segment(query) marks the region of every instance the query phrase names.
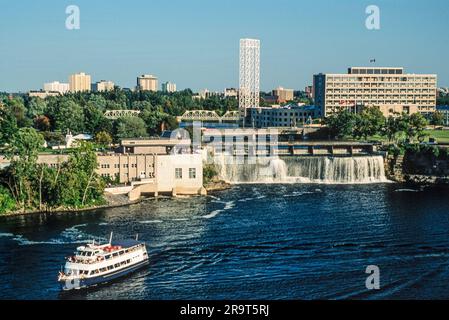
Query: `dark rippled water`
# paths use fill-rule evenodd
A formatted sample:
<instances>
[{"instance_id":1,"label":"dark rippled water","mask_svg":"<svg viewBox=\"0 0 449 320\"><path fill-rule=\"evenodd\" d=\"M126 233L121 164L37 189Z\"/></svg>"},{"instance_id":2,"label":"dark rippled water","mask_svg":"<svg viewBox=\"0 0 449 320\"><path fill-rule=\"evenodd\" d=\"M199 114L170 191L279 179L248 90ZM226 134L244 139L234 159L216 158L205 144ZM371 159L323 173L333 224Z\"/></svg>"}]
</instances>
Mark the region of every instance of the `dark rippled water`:
<instances>
[{"instance_id":1,"label":"dark rippled water","mask_svg":"<svg viewBox=\"0 0 449 320\"><path fill-rule=\"evenodd\" d=\"M244 185L203 198L151 200L131 207L111 209L88 213L32 216L0 219L0 298L13 299L378 299L449 298L449 189L401 190L400 186L391 184L347 186L307 185ZM117 238L133 237L137 232L148 244L151 262L149 267L114 283L85 291L61 294L55 279L65 256L71 254L78 244L93 237L106 237L113 230ZM365 270L368 265L379 265L381 273L381 290L373 292L365 289Z\"/></svg>"}]
</instances>

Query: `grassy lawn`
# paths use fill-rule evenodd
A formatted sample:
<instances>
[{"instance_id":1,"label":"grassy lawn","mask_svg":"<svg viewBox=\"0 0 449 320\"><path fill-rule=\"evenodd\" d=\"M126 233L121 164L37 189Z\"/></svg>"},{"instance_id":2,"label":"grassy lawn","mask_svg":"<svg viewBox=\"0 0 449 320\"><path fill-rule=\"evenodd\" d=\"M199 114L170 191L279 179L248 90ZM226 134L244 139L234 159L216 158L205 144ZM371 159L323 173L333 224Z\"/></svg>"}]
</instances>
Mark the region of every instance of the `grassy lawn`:
<instances>
[{"instance_id":1,"label":"grassy lawn","mask_svg":"<svg viewBox=\"0 0 449 320\"><path fill-rule=\"evenodd\" d=\"M430 136L428 137L432 137L436 139L438 143L449 143L449 130L426 130L425 132Z\"/></svg>"},{"instance_id":2,"label":"grassy lawn","mask_svg":"<svg viewBox=\"0 0 449 320\"><path fill-rule=\"evenodd\" d=\"M438 143L447 144L449 144L449 130L424 130L427 135L425 141L428 142L430 138L434 138L436 139ZM367 141L387 142L387 138L377 135L376 136L372 136L368 137ZM357 141L357 140L351 137L347 137L343 140L352 141Z\"/></svg>"}]
</instances>

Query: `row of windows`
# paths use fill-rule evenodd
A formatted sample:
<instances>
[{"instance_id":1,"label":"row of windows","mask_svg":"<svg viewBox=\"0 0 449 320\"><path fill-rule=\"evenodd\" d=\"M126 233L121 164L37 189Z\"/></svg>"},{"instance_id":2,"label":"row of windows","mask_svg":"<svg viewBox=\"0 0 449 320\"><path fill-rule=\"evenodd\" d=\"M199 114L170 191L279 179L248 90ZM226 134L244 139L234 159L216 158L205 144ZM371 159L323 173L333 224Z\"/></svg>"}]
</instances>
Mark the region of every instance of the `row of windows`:
<instances>
[{"instance_id":1,"label":"row of windows","mask_svg":"<svg viewBox=\"0 0 449 320\"><path fill-rule=\"evenodd\" d=\"M175 168L175 180L176 178L178 180L183 179L183 172L182 168ZM196 168L189 168L189 179L196 179L197 176L196 172Z\"/></svg>"},{"instance_id":2,"label":"row of windows","mask_svg":"<svg viewBox=\"0 0 449 320\"><path fill-rule=\"evenodd\" d=\"M117 263L114 265L112 266L111 264L110 266L95 270L92 270L90 273L90 275L93 275L106 272L107 271L113 270L113 269L121 267L131 263L131 259L129 259L125 261L120 262L122 263Z\"/></svg>"},{"instance_id":3,"label":"row of windows","mask_svg":"<svg viewBox=\"0 0 449 320\"><path fill-rule=\"evenodd\" d=\"M262 113L262 116L266 116L271 118L274 117L290 116L294 116L298 117L305 116L313 115L315 113L313 112L286 112L282 113L278 112L276 113L271 114L269 113ZM261 116L260 115L254 112L253 117L257 118Z\"/></svg>"},{"instance_id":4,"label":"row of windows","mask_svg":"<svg viewBox=\"0 0 449 320\"><path fill-rule=\"evenodd\" d=\"M358 77L352 76L338 77L328 76L327 79L328 82L432 82L436 81L436 77L422 76L419 77L415 76L407 76L385 77Z\"/></svg>"},{"instance_id":5,"label":"row of windows","mask_svg":"<svg viewBox=\"0 0 449 320\"><path fill-rule=\"evenodd\" d=\"M393 89L384 89L372 88L356 89L340 88L336 88L334 89L329 89L328 88L327 93L333 93L331 92L339 93L337 92L359 93L363 92L364 93L368 93L372 92L373 93L400 94L409 93L413 94L422 93L430 93L434 95L436 95L436 91L432 88L433 89L401 89L397 88Z\"/></svg>"},{"instance_id":6,"label":"row of windows","mask_svg":"<svg viewBox=\"0 0 449 320\"><path fill-rule=\"evenodd\" d=\"M103 169L108 169L112 166L109 164L101 164L101 166L99 166ZM117 169L121 168L120 167L120 164L114 164L114 168ZM122 164L123 168L128 168L130 167L129 164ZM131 164L131 168L137 168L137 164ZM154 164L152 163L147 166L150 168L154 168Z\"/></svg>"},{"instance_id":7,"label":"row of windows","mask_svg":"<svg viewBox=\"0 0 449 320\"><path fill-rule=\"evenodd\" d=\"M120 173L116 173L112 174L108 173L105 173L101 174L101 177L108 178L118 178L120 175ZM154 178L155 178L155 173L153 172L145 173L147 172L142 171L140 174L141 177ZM123 173L124 176L128 177L130 175L127 173Z\"/></svg>"}]
</instances>

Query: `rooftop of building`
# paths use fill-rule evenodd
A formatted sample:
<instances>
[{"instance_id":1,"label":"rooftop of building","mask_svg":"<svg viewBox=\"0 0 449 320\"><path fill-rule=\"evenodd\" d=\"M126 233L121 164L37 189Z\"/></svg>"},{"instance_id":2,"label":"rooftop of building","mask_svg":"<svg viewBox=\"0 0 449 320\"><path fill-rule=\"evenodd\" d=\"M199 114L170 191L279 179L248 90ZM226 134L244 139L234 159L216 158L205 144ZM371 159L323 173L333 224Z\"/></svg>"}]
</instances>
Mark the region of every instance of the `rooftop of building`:
<instances>
[{"instance_id":1,"label":"rooftop of building","mask_svg":"<svg viewBox=\"0 0 449 320\"><path fill-rule=\"evenodd\" d=\"M190 145L192 140L188 139L177 139L163 138L157 137L155 138L134 138L122 139L120 143L122 147L123 146L127 147L136 146L167 146L186 145Z\"/></svg>"}]
</instances>

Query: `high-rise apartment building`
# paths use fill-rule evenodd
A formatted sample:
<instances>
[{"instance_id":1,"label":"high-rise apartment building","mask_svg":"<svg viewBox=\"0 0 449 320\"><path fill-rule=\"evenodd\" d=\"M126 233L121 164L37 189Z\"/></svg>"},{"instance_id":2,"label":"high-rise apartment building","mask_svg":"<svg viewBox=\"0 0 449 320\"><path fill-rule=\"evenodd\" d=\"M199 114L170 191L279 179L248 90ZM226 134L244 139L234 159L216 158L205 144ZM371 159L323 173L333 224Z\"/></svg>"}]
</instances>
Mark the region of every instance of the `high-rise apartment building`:
<instances>
[{"instance_id":1,"label":"high-rise apartment building","mask_svg":"<svg viewBox=\"0 0 449 320\"><path fill-rule=\"evenodd\" d=\"M67 93L70 89L70 85L67 83L60 83L59 81L55 81L53 82L44 84L43 89L46 92L57 92L61 94L63 94Z\"/></svg>"},{"instance_id":2,"label":"high-rise apartment building","mask_svg":"<svg viewBox=\"0 0 449 320\"><path fill-rule=\"evenodd\" d=\"M365 67L350 67L347 74L320 74L314 75L313 88L313 94L315 101L315 105L320 108L322 116L327 116L343 108L356 112L366 107L376 106L387 116L397 112L401 113L404 112L411 114L416 112L420 112L426 115L434 112L436 107L437 74L405 74L403 68Z\"/></svg>"},{"instance_id":3,"label":"high-rise apartment building","mask_svg":"<svg viewBox=\"0 0 449 320\"><path fill-rule=\"evenodd\" d=\"M239 103L240 115L242 119L246 119L247 115L247 109L250 108L259 107L260 97L260 40L254 39L240 39L240 52L239 85Z\"/></svg>"},{"instance_id":4,"label":"high-rise apartment building","mask_svg":"<svg viewBox=\"0 0 449 320\"><path fill-rule=\"evenodd\" d=\"M157 91L158 89L158 78L152 75L142 75L137 78L137 89L143 91Z\"/></svg>"},{"instance_id":5,"label":"high-rise apartment building","mask_svg":"<svg viewBox=\"0 0 449 320\"><path fill-rule=\"evenodd\" d=\"M110 91L114 90L115 85L114 82L110 81L102 80L93 84L92 85L92 91L97 92L101 92Z\"/></svg>"},{"instance_id":6,"label":"high-rise apartment building","mask_svg":"<svg viewBox=\"0 0 449 320\"><path fill-rule=\"evenodd\" d=\"M79 92L90 91L91 89L91 76L84 73L78 73L70 76L69 81L70 87L70 91L73 92Z\"/></svg>"},{"instance_id":7,"label":"high-rise apartment building","mask_svg":"<svg viewBox=\"0 0 449 320\"><path fill-rule=\"evenodd\" d=\"M166 82L162 84L162 90L163 92L172 93L177 91L177 87L175 83L170 82Z\"/></svg>"}]
</instances>

